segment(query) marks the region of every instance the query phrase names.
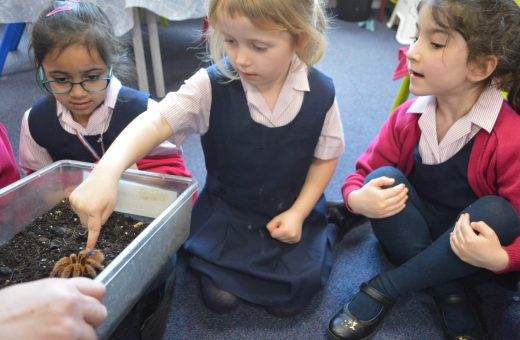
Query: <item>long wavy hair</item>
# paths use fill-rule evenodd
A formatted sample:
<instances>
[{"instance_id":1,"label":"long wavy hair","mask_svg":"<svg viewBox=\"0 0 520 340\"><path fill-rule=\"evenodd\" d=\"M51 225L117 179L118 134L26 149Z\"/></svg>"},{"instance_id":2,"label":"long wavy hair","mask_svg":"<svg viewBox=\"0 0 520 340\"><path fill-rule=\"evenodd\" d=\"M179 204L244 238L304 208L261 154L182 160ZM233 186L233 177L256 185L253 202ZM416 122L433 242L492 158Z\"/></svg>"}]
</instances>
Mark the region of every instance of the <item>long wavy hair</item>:
<instances>
[{"instance_id":1,"label":"long wavy hair","mask_svg":"<svg viewBox=\"0 0 520 340\"><path fill-rule=\"evenodd\" d=\"M468 62L477 62L483 58L493 55L498 59L496 69L485 82L485 86L493 82L502 90L508 92L508 101L515 110L520 113L520 7L512 0L423 0L419 6L431 5L433 19L438 25L448 30L452 30L460 33L467 43L469 52Z\"/></svg>"}]
</instances>

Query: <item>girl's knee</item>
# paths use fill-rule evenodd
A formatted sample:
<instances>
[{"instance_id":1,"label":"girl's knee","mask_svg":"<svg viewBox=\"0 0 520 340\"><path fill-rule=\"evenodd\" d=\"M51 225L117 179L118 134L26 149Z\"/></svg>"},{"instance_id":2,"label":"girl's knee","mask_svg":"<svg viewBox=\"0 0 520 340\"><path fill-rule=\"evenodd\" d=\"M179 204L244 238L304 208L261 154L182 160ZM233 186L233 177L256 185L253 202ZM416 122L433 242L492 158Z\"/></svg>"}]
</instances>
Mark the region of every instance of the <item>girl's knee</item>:
<instances>
[{"instance_id":1,"label":"girl's knee","mask_svg":"<svg viewBox=\"0 0 520 340\"><path fill-rule=\"evenodd\" d=\"M370 173L366 178L364 184L368 183L370 180L381 177L386 177L395 179L395 181L394 185L396 185L402 183L406 181L406 176L398 169L394 167L390 166L385 166L380 168L379 168Z\"/></svg>"},{"instance_id":2,"label":"girl's knee","mask_svg":"<svg viewBox=\"0 0 520 340\"><path fill-rule=\"evenodd\" d=\"M480 198L472 205L473 209L477 209L484 212L489 215L493 216L494 220L512 223L518 221L518 215L516 211L509 201L499 196L485 196Z\"/></svg>"},{"instance_id":3,"label":"girl's knee","mask_svg":"<svg viewBox=\"0 0 520 340\"><path fill-rule=\"evenodd\" d=\"M471 219L473 221L483 220L494 230L502 241L510 242L520 234L520 230L518 214L510 202L499 196L493 196L485 196L480 198L469 207Z\"/></svg>"}]
</instances>

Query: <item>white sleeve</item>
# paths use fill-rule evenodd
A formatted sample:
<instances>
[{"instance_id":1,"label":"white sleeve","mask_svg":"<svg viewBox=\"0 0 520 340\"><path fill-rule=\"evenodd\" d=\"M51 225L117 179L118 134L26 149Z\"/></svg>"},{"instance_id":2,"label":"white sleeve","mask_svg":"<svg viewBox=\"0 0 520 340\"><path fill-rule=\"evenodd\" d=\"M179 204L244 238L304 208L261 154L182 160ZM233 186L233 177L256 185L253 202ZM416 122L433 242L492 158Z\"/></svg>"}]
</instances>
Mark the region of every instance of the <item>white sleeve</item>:
<instances>
[{"instance_id":1,"label":"white sleeve","mask_svg":"<svg viewBox=\"0 0 520 340\"><path fill-rule=\"evenodd\" d=\"M177 145L181 145L192 133L203 135L207 132L209 125L209 118L212 98L211 95L211 83L206 69L200 69L181 86L178 91L168 93L164 99L158 104L156 109L167 121L173 132L172 136L170 140Z\"/></svg>"},{"instance_id":2,"label":"white sleeve","mask_svg":"<svg viewBox=\"0 0 520 340\"><path fill-rule=\"evenodd\" d=\"M317 158L324 160L340 157L345 152L345 147L344 134L337 101L336 98L326 115L324 123L314 155Z\"/></svg>"},{"instance_id":3,"label":"white sleeve","mask_svg":"<svg viewBox=\"0 0 520 340\"><path fill-rule=\"evenodd\" d=\"M35 142L30 132L28 124L28 119L31 109L29 109L24 114L21 125L19 151L19 157L20 167L23 173L26 175L36 171L52 163L53 162L52 158L45 148L42 147Z\"/></svg>"}]
</instances>

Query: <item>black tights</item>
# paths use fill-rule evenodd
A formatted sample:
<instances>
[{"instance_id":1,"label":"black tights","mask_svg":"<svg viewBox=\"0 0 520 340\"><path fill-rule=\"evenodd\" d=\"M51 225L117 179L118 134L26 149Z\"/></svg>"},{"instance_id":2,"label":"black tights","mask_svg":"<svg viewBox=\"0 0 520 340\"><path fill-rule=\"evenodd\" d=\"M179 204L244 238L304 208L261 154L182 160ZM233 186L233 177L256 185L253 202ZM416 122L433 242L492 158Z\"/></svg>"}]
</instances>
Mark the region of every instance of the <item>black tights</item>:
<instances>
[{"instance_id":1,"label":"black tights","mask_svg":"<svg viewBox=\"0 0 520 340\"><path fill-rule=\"evenodd\" d=\"M461 280L476 275L490 275L490 272L463 262L451 249L449 238L457 217L456 214L444 214L422 201L407 178L397 169L390 167L383 167L370 174L365 181L384 176L396 179L394 185L404 183L409 190L409 199L405 209L398 214L384 219L372 219L371 223L376 236L382 244L388 256L393 263L399 265L395 268L380 274L370 281L371 285L386 296L394 300L409 293L429 288L434 296L445 296L451 294L465 294ZM486 196L480 198L460 213L469 213L471 221L484 221L495 231L502 245L509 245L520 234L517 213L510 203L498 196ZM369 320L379 312L381 306L364 294L359 292L349 304L349 310L362 320Z\"/></svg>"},{"instance_id":2,"label":"black tights","mask_svg":"<svg viewBox=\"0 0 520 340\"><path fill-rule=\"evenodd\" d=\"M212 310L218 313L226 313L231 311L237 307L240 303L239 298L232 294L226 291L220 289L216 287L211 279L205 275L201 275L200 278L201 287L203 300L207 307Z\"/></svg>"},{"instance_id":3,"label":"black tights","mask_svg":"<svg viewBox=\"0 0 520 340\"><path fill-rule=\"evenodd\" d=\"M422 201L404 175L398 169L386 167L376 170L371 176L379 177L382 175L396 179L394 186L403 183L409 188L409 200L404 210L398 214L389 218L371 220L375 235L383 245L388 255L392 261L401 265L393 269L381 274L372 282L390 298L396 299L405 294L430 287L435 295L440 295L456 293L461 288L458 280L483 271L482 269L463 262L451 249L449 238L456 218L439 216ZM509 202L498 196L486 196L480 198L460 213L469 213L471 221L484 221L495 231L502 245L510 245L520 233L518 223L518 215ZM377 172L382 169L383 174Z\"/></svg>"},{"instance_id":4,"label":"black tights","mask_svg":"<svg viewBox=\"0 0 520 340\"><path fill-rule=\"evenodd\" d=\"M203 301L208 308L216 312L221 314L229 312L233 310L240 305L240 299L234 295L226 291L220 289L216 287L211 279L205 275L201 275L200 279ZM275 316L282 318L291 317L300 313L305 308L301 307L265 307L267 312Z\"/></svg>"}]
</instances>

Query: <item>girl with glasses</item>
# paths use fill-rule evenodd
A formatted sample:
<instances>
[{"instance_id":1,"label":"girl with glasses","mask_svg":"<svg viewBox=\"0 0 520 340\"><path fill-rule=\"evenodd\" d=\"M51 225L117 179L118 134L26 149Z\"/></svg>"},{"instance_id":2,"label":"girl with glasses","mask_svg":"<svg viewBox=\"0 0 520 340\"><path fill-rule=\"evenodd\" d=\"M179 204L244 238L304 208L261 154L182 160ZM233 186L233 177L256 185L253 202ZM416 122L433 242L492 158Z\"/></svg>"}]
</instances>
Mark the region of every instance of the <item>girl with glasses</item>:
<instances>
[{"instance_id":1,"label":"girl with glasses","mask_svg":"<svg viewBox=\"0 0 520 340\"><path fill-rule=\"evenodd\" d=\"M71 1L56 1L42 12L35 24L31 34L31 44L34 51L37 78L40 85L49 95L37 101L25 114L22 121L19 153L21 169L24 173L29 174L55 161L69 159L90 162L97 162L121 131L139 114L155 104L149 95L124 86L115 74L121 75L123 79L128 79L132 71L126 61L128 57L124 46L115 35L109 19L96 4ZM132 166L142 170L191 177L184 164L180 148L169 142L164 142Z\"/></svg>"},{"instance_id":2,"label":"girl with glasses","mask_svg":"<svg viewBox=\"0 0 520 340\"><path fill-rule=\"evenodd\" d=\"M124 128L138 115L157 104L148 95L123 85L115 74L125 77L131 70L125 62L128 57L122 43L117 39L107 16L95 4L72 1L55 1L51 6L44 10L37 20L32 31L31 40L35 61L37 78L41 86L49 95L37 101L25 114L22 121L19 154L22 172L29 174L55 161L67 159L89 162L97 162ZM165 328L150 325L164 325L168 309L160 308L161 304L169 305L172 285L168 284L174 275L175 255L164 267L151 286L137 303L136 308L127 316L132 320L138 320L142 338L150 338L162 332ZM185 166L180 148L166 140L129 166L141 170L187 177L191 177ZM116 329L115 334L126 333L125 329Z\"/></svg>"}]
</instances>

